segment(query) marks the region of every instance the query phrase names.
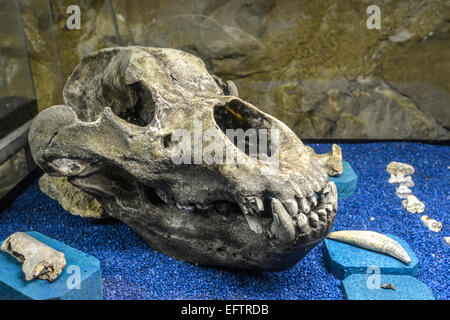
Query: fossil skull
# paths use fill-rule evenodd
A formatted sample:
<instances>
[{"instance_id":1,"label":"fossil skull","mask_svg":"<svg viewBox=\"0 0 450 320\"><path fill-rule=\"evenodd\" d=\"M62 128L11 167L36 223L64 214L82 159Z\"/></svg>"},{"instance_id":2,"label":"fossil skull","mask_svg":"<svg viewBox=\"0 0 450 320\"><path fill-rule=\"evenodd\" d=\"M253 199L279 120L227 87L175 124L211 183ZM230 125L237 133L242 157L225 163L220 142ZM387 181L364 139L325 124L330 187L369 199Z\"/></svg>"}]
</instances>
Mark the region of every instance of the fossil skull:
<instances>
[{"instance_id":1,"label":"fossil skull","mask_svg":"<svg viewBox=\"0 0 450 320\"><path fill-rule=\"evenodd\" d=\"M189 262L212 266L279 271L291 267L326 236L331 229L337 208L337 190L320 165L299 139L286 125L239 98L233 82L224 82L208 73L203 62L193 55L174 49L138 47L104 49L85 57L72 73L64 89L64 105L53 106L40 113L33 122L29 136L31 150L36 163L51 176L65 176L73 185L95 197L109 215L126 223L147 241L151 247L173 257ZM214 132L221 142L219 149L230 150L247 161L240 163L174 163L172 154L177 145L173 139L174 131L182 129L192 134L192 145L196 145L194 128L199 122L203 131ZM277 154L277 166L255 157L226 136L225 130L240 128L279 132L277 145L265 154L266 159L271 151Z\"/></svg>"}]
</instances>

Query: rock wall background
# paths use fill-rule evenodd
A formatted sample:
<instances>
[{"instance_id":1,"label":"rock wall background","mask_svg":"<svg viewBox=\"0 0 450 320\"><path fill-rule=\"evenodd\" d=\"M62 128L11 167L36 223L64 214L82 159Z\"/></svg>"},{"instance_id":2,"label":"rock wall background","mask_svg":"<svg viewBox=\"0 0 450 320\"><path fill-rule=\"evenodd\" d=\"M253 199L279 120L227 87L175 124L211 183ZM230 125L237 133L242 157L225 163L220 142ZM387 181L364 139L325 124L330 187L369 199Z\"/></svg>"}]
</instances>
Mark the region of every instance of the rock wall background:
<instances>
[{"instance_id":1,"label":"rock wall background","mask_svg":"<svg viewBox=\"0 0 450 320\"><path fill-rule=\"evenodd\" d=\"M278 0L151 0L111 0L117 22L121 45L138 45L179 48L199 56L205 61L210 71L227 80L234 80L238 87L241 97L283 121L302 138L427 139L449 139L450 119L450 0L398 0L394 1L358 0ZM29 47L38 103L41 110L60 101L61 94L58 73L63 84L83 55L101 48L118 45L108 1L50 1L50 11L43 0L31 1L20 0ZM65 23L68 16L65 9L72 4L78 4L81 9L81 30L68 30ZM381 30L370 30L366 28L367 6L377 4L381 9ZM48 21L49 11L53 20L53 32ZM60 62L56 66L55 54Z\"/></svg>"}]
</instances>

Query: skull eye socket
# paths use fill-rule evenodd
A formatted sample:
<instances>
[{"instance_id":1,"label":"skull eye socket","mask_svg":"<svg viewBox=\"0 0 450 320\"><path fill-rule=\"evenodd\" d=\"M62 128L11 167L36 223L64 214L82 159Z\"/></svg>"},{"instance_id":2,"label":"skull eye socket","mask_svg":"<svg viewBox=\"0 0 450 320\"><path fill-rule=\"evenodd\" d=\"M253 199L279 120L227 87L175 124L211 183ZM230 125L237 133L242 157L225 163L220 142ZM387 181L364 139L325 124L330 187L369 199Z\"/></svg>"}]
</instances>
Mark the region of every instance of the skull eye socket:
<instances>
[{"instance_id":1,"label":"skull eye socket","mask_svg":"<svg viewBox=\"0 0 450 320\"><path fill-rule=\"evenodd\" d=\"M115 114L126 121L132 124L143 127L146 126L153 120L155 111L155 103L150 93L140 88L139 84L135 84L131 86L132 90L131 99L128 101L136 101L130 105L124 104L120 104L112 106L112 109Z\"/></svg>"},{"instance_id":2,"label":"skull eye socket","mask_svg":"<svg viewBox=\"0 0 450 320\"><path fill-rule=\"evenodd\" d=\"M248 155L260 155L271 156L270 126L269 122L259 113L253 110L238 100L232 100L224 105L216 105L214 108L214 116L215 122L233 144Z\"/></svg>"}]
</instances>

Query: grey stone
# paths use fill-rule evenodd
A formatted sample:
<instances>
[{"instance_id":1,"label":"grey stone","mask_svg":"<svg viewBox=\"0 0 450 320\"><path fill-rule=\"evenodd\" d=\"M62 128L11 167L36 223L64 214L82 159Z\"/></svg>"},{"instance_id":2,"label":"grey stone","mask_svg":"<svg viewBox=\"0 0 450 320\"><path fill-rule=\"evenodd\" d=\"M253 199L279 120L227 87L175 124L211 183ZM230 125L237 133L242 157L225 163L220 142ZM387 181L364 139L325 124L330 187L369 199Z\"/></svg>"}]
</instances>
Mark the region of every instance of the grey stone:
<instances>
[{"instance_id":1,"label":"grey stone","mask_svg":"<svg viewBox=\"0 0 450 320\"><path fill-rule=\"evenodd\" d=\"M67 177L52 177L45 173L39 180L39 186L41 190L51 198L59 202L65 210L75 215L87 218L94 218L99 219L108 217L101 205L94 197L76 187L67 181Z\"/></svg>"}]
</instances>

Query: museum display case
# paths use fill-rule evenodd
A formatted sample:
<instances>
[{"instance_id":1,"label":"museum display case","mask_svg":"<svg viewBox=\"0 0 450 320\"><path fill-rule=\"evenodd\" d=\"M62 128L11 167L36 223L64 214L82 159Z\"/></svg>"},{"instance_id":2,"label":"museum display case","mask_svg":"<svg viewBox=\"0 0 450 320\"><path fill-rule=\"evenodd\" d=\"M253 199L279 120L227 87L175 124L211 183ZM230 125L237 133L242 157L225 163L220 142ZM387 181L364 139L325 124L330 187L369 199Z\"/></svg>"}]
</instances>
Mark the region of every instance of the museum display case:
<instances>
[{"instance_id":1,"label":"museum display case","mask_svg":"<svg viewBox=\"0 0 450 320\"><path fill-rule=\"evenodd\" d=\"M448 220L450 109L450 4L446 1L363 1L233 0L225 1L203 0L88 0L75 2L66 0L0 0L0 242L0 266L7 265L9 272L0 273L0 299L113 299L349 300L449 299L448 262L450 238Z\"/></svg>"}]
</instances>

